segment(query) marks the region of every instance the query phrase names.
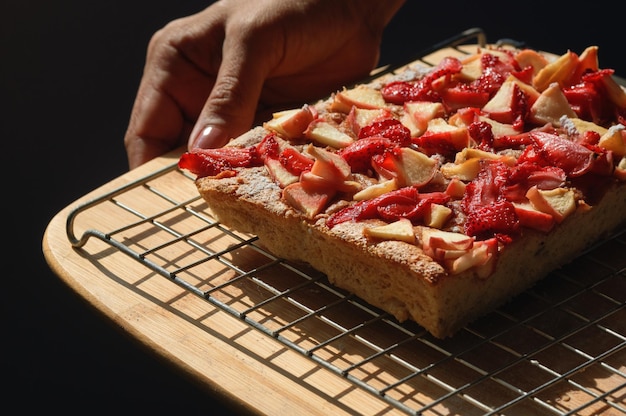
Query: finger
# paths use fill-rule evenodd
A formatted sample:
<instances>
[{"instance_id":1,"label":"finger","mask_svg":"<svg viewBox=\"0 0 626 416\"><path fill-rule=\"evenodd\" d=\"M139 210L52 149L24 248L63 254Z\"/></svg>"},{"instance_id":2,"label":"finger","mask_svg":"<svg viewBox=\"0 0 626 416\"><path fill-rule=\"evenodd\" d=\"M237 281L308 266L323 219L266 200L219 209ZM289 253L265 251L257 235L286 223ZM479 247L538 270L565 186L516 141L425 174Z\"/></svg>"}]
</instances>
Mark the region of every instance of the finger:
<instances>
[{"instance_id":1,"label":"finger","mask_svg":"<svg viewBox=\"0 0 626 416\"><path fill-rule=\"evenodd\" d=\"M138 166L172 149L178 145L183 131L190 131L190 127L184 128L185 122L176 104L167 96L160 93L151 85L146 85L139 90L132 112L128 129L124 138L130 169Z\"/></svg>"},{"instance_id":2,"label":"finger","mask_svg":"<svg viewBox=\"0 0 626 416\"><path fill-rule=\"evenodd\" d=\"M223 59L213 88L189 137L188 148L207 148L223 146L230 139L244 133L252 127L258 103L264 83L272 66L277 59L274 53L265 51L256 45L263 44L258 40L242 39L243 34L227 33L223 46Z\"/></svg>"},{"instance_id":3,"label":"finger","mask_svg":"<svg viewBox=\"0 0 626 416\"><path fill-rule=\"evenodd\" d=\"M166 30L162 30L154 35L149 44L144 71L131 112L129 123L124 138L129 164L131 169L175 147L180 142L181 132L184 128L184 117L179 105L177 105L174 94L168 93L167 88L171 89L172 77L168 69L173 67L178 58L172 48L167 47L166 37L170 36Z\"/></svg>"},{"instance_id":4,"label":"finger","mask_svg":"<svg viewBox=\"0 0 626 416\"><path fill-rule=\"evenodd\" d=\"M199 14L173 21L154 35L149 44L144 71L132 111L128 127L124 138L130 167L133 168L149 160L186 143L195 121L212 89L221 55L220 51L223 37L218 21L220 16L211 14L205 17Z\"/></svg>"}]
</instances>

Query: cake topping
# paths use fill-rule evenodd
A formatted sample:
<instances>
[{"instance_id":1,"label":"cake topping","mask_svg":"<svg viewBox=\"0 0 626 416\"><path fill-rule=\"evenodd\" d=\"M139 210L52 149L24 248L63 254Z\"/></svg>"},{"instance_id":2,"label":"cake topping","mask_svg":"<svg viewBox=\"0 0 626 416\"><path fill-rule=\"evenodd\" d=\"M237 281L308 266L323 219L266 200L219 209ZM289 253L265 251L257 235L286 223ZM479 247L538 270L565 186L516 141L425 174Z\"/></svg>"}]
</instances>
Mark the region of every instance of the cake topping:
<instances>
[{"instance_id":1,"label":"cake topping","mask_svg":"<svg viewBox=\"0 0 626 416\"><path fill-rule=\"evenodd\" d=\"M235 176L238 169L262 165L281 190L285 202L306 219L313 220L323 215L330 230L341 222L378 220L363 233L368 239L394 239L418 245L452 274L474 267L484 277L493 269L498 250L529 229L547 233L578 209L588 209L602 194L588 184L626 181L626 92L612 77L613 71L597 67L597 46L588 47L580 56L570 51L553 60L533 50L481 48L463 60L449 56L428 72L408 71L385 82L343 89L316 105L276 113L264 126L268 133L258 145L245 148L230 147L194 151L183 155L178 166L200 176ZM329 205L343 200L346 207L327 213Z\"/></svg>"}]
</instances>

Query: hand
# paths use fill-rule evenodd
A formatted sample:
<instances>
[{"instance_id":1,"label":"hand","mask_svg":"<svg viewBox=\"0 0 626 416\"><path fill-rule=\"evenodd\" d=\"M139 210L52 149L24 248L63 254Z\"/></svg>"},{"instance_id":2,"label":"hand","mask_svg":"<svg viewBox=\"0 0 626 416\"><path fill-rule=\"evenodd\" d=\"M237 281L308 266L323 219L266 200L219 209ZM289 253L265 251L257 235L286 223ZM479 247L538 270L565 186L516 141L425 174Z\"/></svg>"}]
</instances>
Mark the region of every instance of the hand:
<instances>
[{"instance_id":1,"label":"hand","mask_svg":"<svg viewBox=\"0 0 626 416\"><path fill-rule=\"evenodd\" d=\"M189 149L196 147L220 147L230 139L248 131L254 123L267 119L273 111L313 101L366 76L377 65L383 30L404 1L354 0L254 0L222 0L214 3L199 13L173 21L153 35L148 48L146 63L124 140L131 169L186 143Z\"/></svg>"}]
</instances>

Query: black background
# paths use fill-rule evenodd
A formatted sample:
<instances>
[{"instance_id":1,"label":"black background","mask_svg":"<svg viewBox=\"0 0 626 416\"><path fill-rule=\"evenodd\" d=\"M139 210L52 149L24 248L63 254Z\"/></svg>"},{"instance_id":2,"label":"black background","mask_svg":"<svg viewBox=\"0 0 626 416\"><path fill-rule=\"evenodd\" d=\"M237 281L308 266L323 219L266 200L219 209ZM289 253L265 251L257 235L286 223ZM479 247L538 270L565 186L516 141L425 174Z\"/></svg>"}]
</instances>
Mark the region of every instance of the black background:
<instances>
[{"instance_id":1,"label":"black background","mask_svg":"<svg viewBox=\"0 0 626 416\"><path fill-rule=\"evenodd\" d=\"M80 1L3 0L0 6L0 116L2 152L4 221L1 226L5 267L0 288L2 300L1 372L4 382L2 405L10 409L13 404L24 414L31 410L95 414L118 412L203 414L228 411L221 403L170 367L83 303L49 270L40 248L45 227L58 211L93 189L124 173L128 169L122 140L140 76L150 35L171 19L200 11L208 2L185 0L170 1L152 0L92 2ZM386 31L381 63L395 62L470 27L483 27L491 43L503 37L524 41L533 47L563 54L568 48L578 53L593 43L600 47L600 65L626 75L624 48L624 4L619 11L610 2L587 4L584 10L575 10L573 4L562 8L546 9L548 2L429 2L409 0Z\"/></svg>"}]
</instances>

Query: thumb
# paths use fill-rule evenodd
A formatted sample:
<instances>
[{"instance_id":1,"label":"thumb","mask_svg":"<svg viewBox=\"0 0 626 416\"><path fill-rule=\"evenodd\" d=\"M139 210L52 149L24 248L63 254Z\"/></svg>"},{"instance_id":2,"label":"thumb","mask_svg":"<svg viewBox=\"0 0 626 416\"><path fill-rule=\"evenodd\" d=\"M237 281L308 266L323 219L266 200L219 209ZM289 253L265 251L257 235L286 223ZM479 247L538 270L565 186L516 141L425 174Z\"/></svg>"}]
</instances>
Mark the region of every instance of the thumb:
<instances>
[{"instance_id":1,"label":"thumb","mask_svg":"<svg viewBox=\"0 0 626 416\"><path fill-rule=\"evenodd\" d=\"M231 138L239 136L249 130L253 124L258 103L267 72L263 70L263 62L255 62L251 65L252 60L241 44L228 45L226 40L223 47L223 59L211 92L201 111L189 137L188 146L189 150L196 148L212 148L224 146Z\"/></svg>"}]
</instances>

